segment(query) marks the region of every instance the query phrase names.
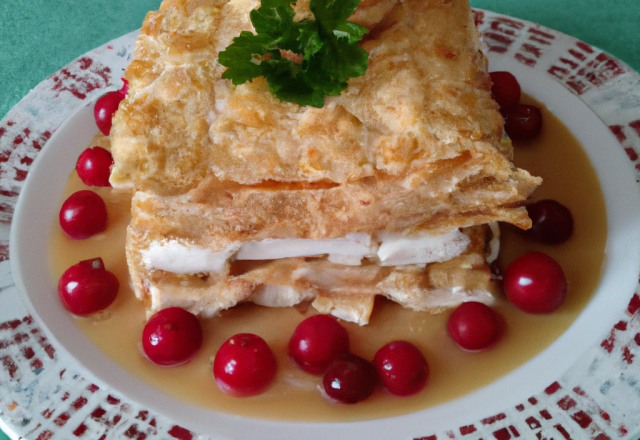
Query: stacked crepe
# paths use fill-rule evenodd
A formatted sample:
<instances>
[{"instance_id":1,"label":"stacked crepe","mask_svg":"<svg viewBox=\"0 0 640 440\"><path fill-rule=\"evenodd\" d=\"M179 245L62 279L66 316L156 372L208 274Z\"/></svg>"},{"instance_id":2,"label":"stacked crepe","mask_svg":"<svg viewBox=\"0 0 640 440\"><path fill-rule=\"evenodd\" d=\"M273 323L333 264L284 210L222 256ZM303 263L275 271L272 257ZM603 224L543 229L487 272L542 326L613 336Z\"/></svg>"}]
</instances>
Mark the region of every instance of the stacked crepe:
<instances>
[{"instance_id":1,"label":"stacked crepe","mask_svg":"<svg viewBox=\"0 0 640 440\"><path fill-rule=\"evenodd\" d=\"M437 312L469 300L493 303L494 287L486 259L495 258L498 220L524 228L531 226L523 203L542 180L512 165L512 145L503 136L503 120L490 93L490 81L468 0L364 0L350 20L371 29L362 46L369 54L369 66L364 76L351 79L340 96L326 97L324 108L303 106L274 99L262 77L237 87L221 77L225 69L216 58L242 30L253 30L248 13L259 5L259 0L164 0L159 11L148 14L137 42L134 59L124 74L131 87L115 116L111 136L114 165L111 176L112 186L134 191L126 245L127 259L135 292L151 312L176 305L206 317L245 301L271 306L289 306L309 301L318 311L366 325L378 294L413 309ZM307 0L295 3L296 19L312 18Z\"/></svg>"}]
</instances>

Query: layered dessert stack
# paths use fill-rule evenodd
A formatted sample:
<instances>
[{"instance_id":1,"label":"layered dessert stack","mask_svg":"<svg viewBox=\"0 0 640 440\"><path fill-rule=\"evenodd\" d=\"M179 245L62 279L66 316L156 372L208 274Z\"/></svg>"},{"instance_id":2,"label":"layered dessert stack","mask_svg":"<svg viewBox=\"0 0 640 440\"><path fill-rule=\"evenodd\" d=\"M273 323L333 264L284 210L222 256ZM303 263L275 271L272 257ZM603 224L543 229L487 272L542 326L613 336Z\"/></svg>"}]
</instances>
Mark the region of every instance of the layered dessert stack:
<instances>
[{"instance_id":1,"label":"layered dessert stack","mask_svg":"<svg viewBox=\"0 0 640 440\"><path fill-rule=\"evenodd\" d=\"M503 120L490 93L491 84L468 0L364 0L349 20L370 29L361 44L370 57L365 75L349 79L348 86L339 96L327 96L321 108L281 101L272 95L263 77L236 86L222 76L226 69L217 58L241 31L253 31L249 13L261 4L255 0L164 0L159 11L148 14L137 42L134 59L125 72L130 88L115 117L110 137L115 161L110 180L114 187L135 191L125 251L135 292L151 312L177 305L205 317L246 301L268 306L289 306L309 301L318 311L366 325L378 294L412 309L437 312L469 300L492 303L495 289L487 262L496 257L499 235L495 222L507 222L526 229L531 225L523 203L542 180L512 165L512 146L503 135ZM292 4L297 20L313 19L307 0Z\"/></svg>"}]
</instances>

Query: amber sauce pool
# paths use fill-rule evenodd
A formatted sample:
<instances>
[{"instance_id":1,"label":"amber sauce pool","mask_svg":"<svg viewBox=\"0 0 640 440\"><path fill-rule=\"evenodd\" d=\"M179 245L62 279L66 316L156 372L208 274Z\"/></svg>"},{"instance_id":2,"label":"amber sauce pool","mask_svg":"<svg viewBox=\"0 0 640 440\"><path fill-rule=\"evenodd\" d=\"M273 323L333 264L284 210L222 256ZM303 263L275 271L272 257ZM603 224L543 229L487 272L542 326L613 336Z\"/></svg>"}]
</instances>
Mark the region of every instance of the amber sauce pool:
<instances>
[{"instance_id":1,"label":"amber sauce pool","mask_svg":"<svg viewBox=\"0 0 640 440\"><path fill-rule=\"evenodd\" d=\"M101 235L80 241L68 239L57 225L51 244L51 266L56 280L70 266L82 260L100 256L108 269L118 276L121 286L116 302L99 316L76 319L77 326L105 353L137 378L180 400L217 411L258 418L294 421L348 421L373 419L409 413L444 403L492 382L521 365L545 349L567 329L589 300L598 285L603 261L606 236L606 217L604 199L594 170L582 148L568 130L549 111L543 110L544 122L543 132L534 141L515 143L515 164L545 179L532 199L553 198L566 205L573 213L575 224L574 234L567 243L553 247L532 243L510 228L502 227L501 264L505 267L517 256L532 250L540 250L555 257L565 270L569 285L567 300L559 310L547 316L528 315L517 310L501 297L497 306L506 323L505 336L495 348L481 353L467 353L456 347L446 333L447 313L436 315L408 310L386 300L378 301L369 325L361 327L355 324L343 323L350 333L352 351L371 360L379 347L395 339L410 340L422 350L430 364L431 374L426 388L414 397L396 398L380 390L364 402L348 406L326 402L317 388L322 378L302 372L287 358L286 345L296 325L314 311L303 312L294 308L272 309L246 304L225 312L219 317L203 322L205 342L198 356L187 365L171 368L156 366L142 356L139 341L145 321L145 311L130 289L124 251L125 230L129 220L129 195L102 188L92 188L102 195L107 203L110 217L108 230ZM262 395L249 398L235 398L224 395L217 389L212 376L210 363L218 348L226 339L239 332L254 332L267 340L278 360L278 373L273 385ZM85 187L73 171L63 197ZM107 140L97 136L93 145L109 146Z\"/></svg>"}]
</instances>

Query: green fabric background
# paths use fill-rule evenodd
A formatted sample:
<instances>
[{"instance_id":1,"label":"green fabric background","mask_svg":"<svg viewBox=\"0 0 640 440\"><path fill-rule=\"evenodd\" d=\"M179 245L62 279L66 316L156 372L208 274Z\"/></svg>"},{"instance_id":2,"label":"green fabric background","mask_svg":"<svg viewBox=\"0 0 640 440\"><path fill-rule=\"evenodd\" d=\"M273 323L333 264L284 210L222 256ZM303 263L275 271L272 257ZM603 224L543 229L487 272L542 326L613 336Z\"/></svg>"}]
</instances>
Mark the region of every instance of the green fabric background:
<instances>
[{"instance_id":1,"label":"green fabric background","mask_svg":"<svg viewBox=\"0 0 640 440\"><path fill-rule=\"evenodd\" d=\"M138 27L149 9L157 9L161 0L0 0L0 117L4 116L9 109L42 80L84 53ZM602 49L640 70L640 0L471 0L471 6L490 10L536 22L573 36Z\"/></svg>"},{"instance_id":2,"label":"green fabric background","mask_svg":"<svg viewBox=\"0 0 640 440\"><path fill-rule=\"evenodd\" d=\"M138 28L148 10L158 8L160 0L0 0L0 118L4 116L19 100L41 81L84 53L121 35ZM636 70L640 70L640 0L471 0L472 6L532 21L571 35L606 51L629 64ZM0 440L5 440L5 436L0 431Z\"/></svg>"}]
</instances>

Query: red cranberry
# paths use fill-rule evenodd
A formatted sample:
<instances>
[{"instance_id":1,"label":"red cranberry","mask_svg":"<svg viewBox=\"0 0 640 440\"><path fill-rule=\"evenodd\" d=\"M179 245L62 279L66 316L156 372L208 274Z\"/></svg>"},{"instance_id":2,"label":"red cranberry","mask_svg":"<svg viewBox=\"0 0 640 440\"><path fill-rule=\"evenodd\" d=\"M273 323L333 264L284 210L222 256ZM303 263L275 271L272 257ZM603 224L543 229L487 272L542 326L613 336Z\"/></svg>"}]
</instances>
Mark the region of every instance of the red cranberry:
<instances>
[{"instance_id":1,"label":"red cranberry","mask_svg":"<svg viewBox=\"0 0 640 440\"><path fill-rule=\"evenodd\" d=\"M87 148L79 157L76 164L76 171L83 183L89 186L96 186L111 187L109 180L111 166L114 162L111 153L107 150L101 147L97 147Z\"/></svg>"},{"instance_id":2,"label":"red cranberry","mask_svg":"<svg viewBox=\"0 0 640 440\"><path fill-rule=\"evenodd\" d=\"M108 136L110 132L112 124L112 118L117 110L120 103L125 97L128 91L129 86L128 81L123 78L124 86L119 90L106 93L97 100L94 109L94 116L97 125L101 132L106 136Z\"/></svg>"},{"instance_id":3,"label":"red cranberry","mask_svg":"<svg viewBox=\"0 0 640 440\"><path fill-rule=\"evenodd\" d=\"M374 358L374 362L379 376L384 386L391 394L399 396L406 396L414 394L422 390L425 386L430 372L428 364L422 352L414 345L406 341L399 340L387 344L378 350Z\"/></svg>"},{"instance_id":4,"label":"red cranberry","mask_svg":"<svg viewBox=\"0 0 640 440\"><path fill-rule=\"evenodd\" d=\"M478 302L467 302L460 305L449 317L447 327L450 335L456 344L464 350L476 352L488 349L494 346L499 340L501 336L501 321L497 313L485 304Z\"/></svg>"},{"instance_id":5,"label":"red cranberry","mask_svg":"<svg viewBox=\"0 0 640 440\"><path fill-rule=\"evenodd\" d=\"M348 353L344 353L338 355L332 360L323 376L323 387L326 394L329 398L339 402L351 404L361 401L369 397L374 391L378 383L378 378L375 366L370 362L358 356Z\"/></svg>"},{"instance_id":6,"label":"red cranberry","mask_svg":"<svg viewBox=\"0 0 640 440\"><path fill-rule=\"evenodd\" d=\"M276 360L270 348L264 340L255 334L244 333L233 336L222 345L216 354L213 365L213 372L216 383L222 392L237 397L253 396L262 393L275 377L277 366Z\"/></svg>"},{"instance_id":7,"label":"red cranberry","mask_svg":"<svg viewBox=\"0 0 640 440\"><path fill-rule=\"evenodd\" d=\"M58 294L65 308L74 314L83 316L91 314L107 308L116 298L119 288L119 282L115 275L105 269L104 264L101 258L84 260L66 270L58 281Z\"/></svg>"},{"instance_id":8,"label":"red cranberry","mask_svg":"<svg viewBox=\"0 0 640 440\"><path fill-rule=\"evenodd\" d=\"M289 342L288 348L290 357L300 368L312 374L322 374L326 369L331 359L336 355L342 353L348 353L350 348L349 336L345 328L333 317L329 315L314 315L301 322L296 328Z\"/></svg>"},{"instance_id":9,"label":"red cranberry","mask_svg":"<svg viewBox=\"0 0 640 440\"><path fill-rule=\"evenodd\" d=\"M202 344L203 334L200 322L195 315L181 308L171 307L159 311L152 316L144 327L142 337L142 347L147 357L156 364L164 366L175 366L187 363L197 354Z\"/></svg>"},{"instance_id":10,"label":"red cranberry","mask_svg":"<svg viewBox=\"0 0 640 440\"><path fill-rule=\"evenodd\" d=\"M544 199L528 205L526 207L528 214L532 221L532 227L526 233L538 241L543 243L552 245L559 244L565 241L572 235L573 229L573 219L570 210L555 200Z\"/></svg>"},{"instance_id":11,"label":"red cranberry","mask_svg":"<svg viewBox=\"0 0 640 440\"><path fill-rule=\"evenodd\" d=\"M89 190L81 190L68 197L62 205L59 215L59 221L62 228L67 235L74 239L84 239L104 231L107 226L108 217L106 205L102 198L94 192Z\"/></svg>"},{"instance_id":12,"label":"red cranberry","mask_svg":"<svg viewBox=\"0 0 640 440\"><path fill-rule=\"evenodd\" d=\"M520 104L504 114L505 123L504 128L511 139L532 139L541 131L542 125L542 115L540 109L532 105Z\"/></svg>"},{"instance_id":13,"label":"red cranberry","mask_svg":"<svg viewBox=\"0 0 640 440\"><path fill-rule=\"evenodd\" d=\"M507 111L519 104L521 93L521 88L515 76L509 72L503 71L497 71L495 72L491 72L490 75L492 82L491 91L493 99L499 104L501 113Z\"/></svg>"},{"instance_id":14,"label":"red cranberry","mask_svg":"<svg viewBox=\"0 0 640 440\"><path fill-rule=\"evenodd\" d=\"M530 252L519 257L507 268L504 278L504 290L510 301L518 308L528 313L541 314L551 313L560 307L565 299L567 291L567 280L561 267L552 257L540 252Z\"/></svg>"}]
</instances>

